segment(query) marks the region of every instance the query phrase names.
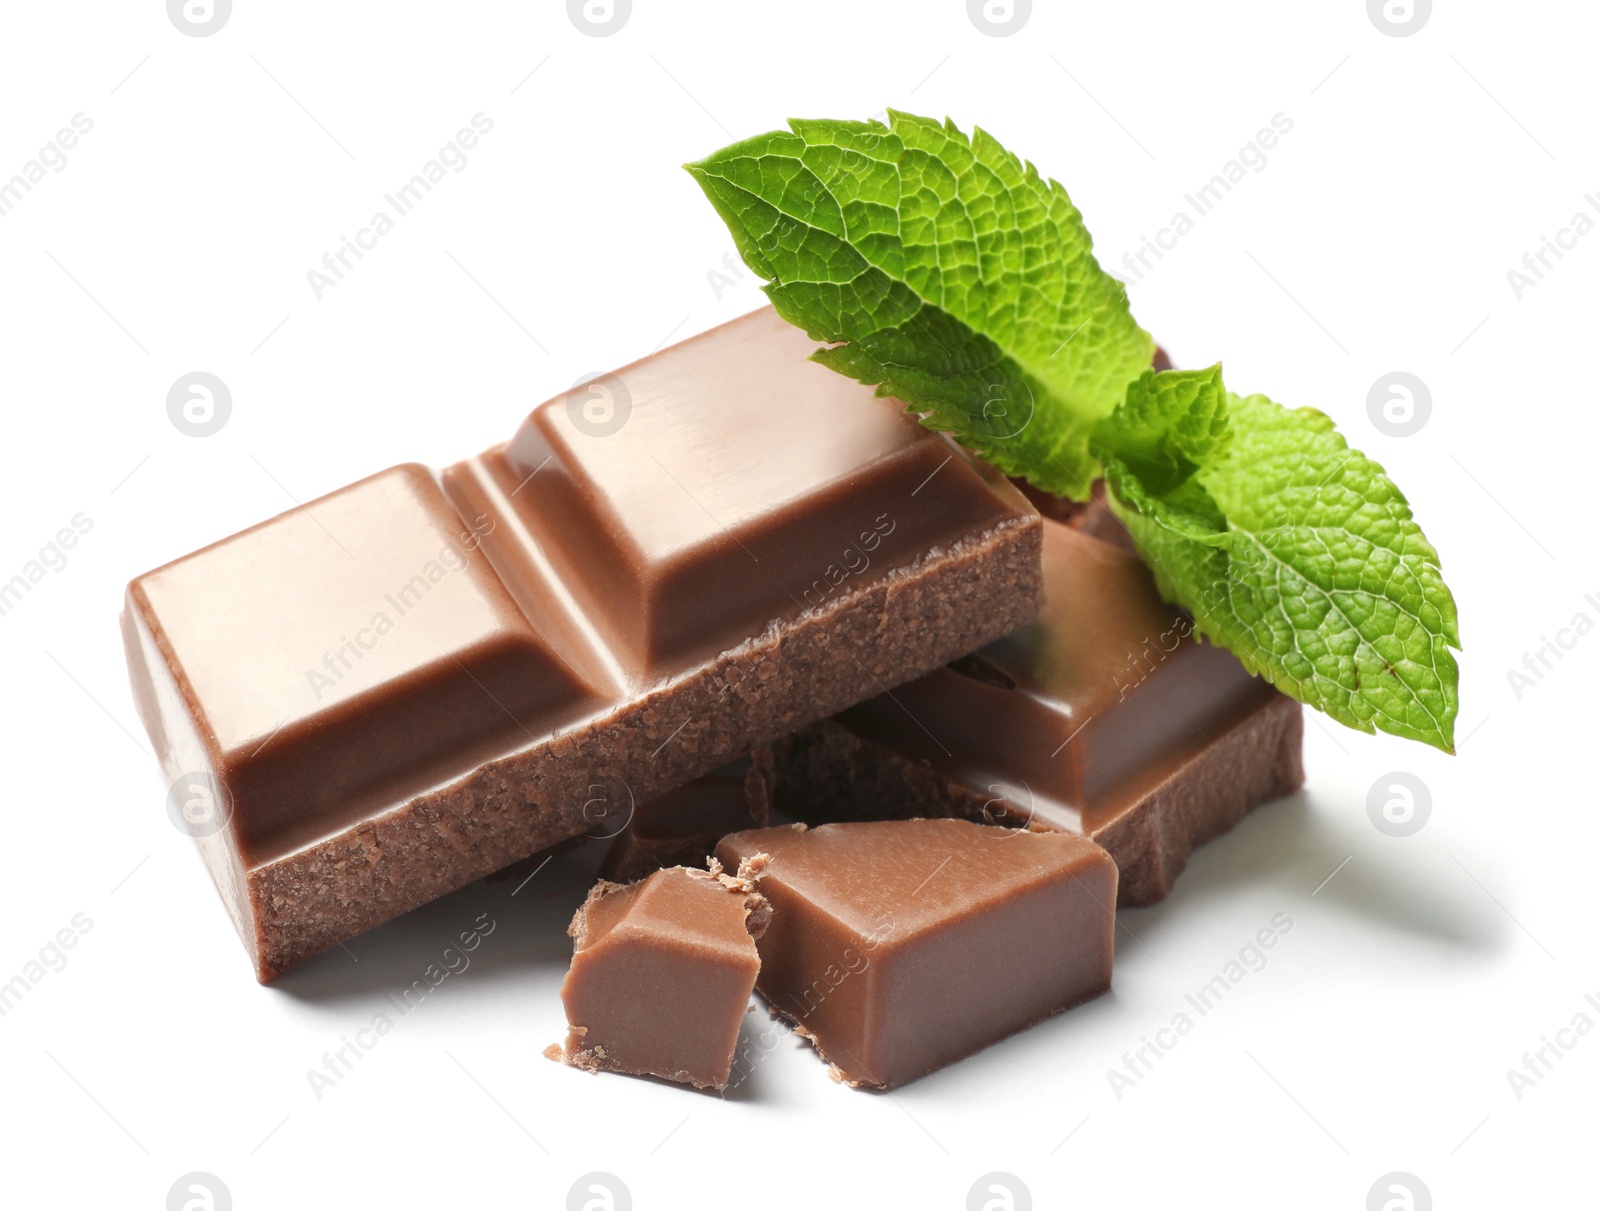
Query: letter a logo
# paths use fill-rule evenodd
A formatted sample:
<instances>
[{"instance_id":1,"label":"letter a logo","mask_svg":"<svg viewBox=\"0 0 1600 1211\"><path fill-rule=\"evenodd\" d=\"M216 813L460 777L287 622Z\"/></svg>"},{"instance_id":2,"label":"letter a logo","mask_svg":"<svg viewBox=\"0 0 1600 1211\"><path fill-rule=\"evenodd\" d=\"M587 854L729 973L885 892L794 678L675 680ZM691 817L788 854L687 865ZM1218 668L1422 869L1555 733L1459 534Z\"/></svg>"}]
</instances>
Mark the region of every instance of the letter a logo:
<instances>
[{"instance_id":1,"label":"letter a logo","mask_svg":"<svg viewBox=\"0 0 1600 1211\"><path fill-rule=\"evenodd\" d=\"M1007 1187L1000 1185L990 1185L987 1192L992 1196L983 1205L983 1211L1015 1211L1015 1198L1013 1192Z\"/></svg>"}]
</instances>

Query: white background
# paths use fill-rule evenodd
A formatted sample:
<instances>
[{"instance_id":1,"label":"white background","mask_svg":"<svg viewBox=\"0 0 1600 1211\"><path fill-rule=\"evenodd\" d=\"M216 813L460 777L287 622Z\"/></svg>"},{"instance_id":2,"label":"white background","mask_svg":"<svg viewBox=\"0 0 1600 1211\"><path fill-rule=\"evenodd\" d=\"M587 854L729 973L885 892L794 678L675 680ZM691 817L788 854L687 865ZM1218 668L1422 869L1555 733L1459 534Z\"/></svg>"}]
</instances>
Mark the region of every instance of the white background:
<instances>
[{"instance_id":1,"label":"white background","mask_svg":"<svg viewBox=\"0 0 1600 1211\"><path fill-rule=\"evenodd\" d=\"M0 625L7 797L0 891L0 981L15 975L79 912L94 926L0 1023L0 1183L7 1205L160 1208L179 1174L214 1173L240 1207L561 1207L579 1174L614 1173L640 1208L709 1205L963 1207L975 1178L999 1170L1022 1179L1037 1206L1362 1207L1380 1174L1415 1173L1441 1208L1564 1205L1595 1139L1600 1037L1587 1035L1519 1101L1505 1074L1600 995L1595 945L1594 634L1517 698L1506 672L1581 611L1600 623L1600 577L1592 526L1595 292L1600 234L1587 237L1519 300L1506 274L1600 190L1593 126L1593 5L1453 1L1405 39L1379 33L1359 0L1039 4L1014 36L979 33L960 0L679 3L642 0L614 37L580 34L559 3L351 4L242 0L216 35L182 36L157 1L6 5L0 37L0 180L19 170L77 112L94 128L0 223L0 389L5 424L0 579L8 579L79 512L94 528ZM588 1077L539 1056L560 1034L566 924L596 855L550 865L513 899L510 885L475 885L259 988L190 842L174 828L127 690L115 619L129 577L388 464L462 458L508 436L526 410L574 382L760 305L750 277L717 298L709 279L733 244L679 163L794 116L868 117L888 105L981 125L1069 186L1113 268L1280 111L1294 129L1131 293L1138 318L1187 366L1224 358L1230 386L1324 409L1401 483L1444 559L1466 640L1458 757L1307 718L1307 788L1200 852L1166 904L1124 914L1113 993L887 1097L835 1086L805 1047L788 1039L726 1100L639 1079ZM469 159L319 302L305 275L478 112L495 123ZM318 1100L305 1076L485 911L497 924L471 961ZM1279 912L1294 929L1143 1081L1117 1098L1106 1076ZM167 388L192 369L220 375L234 396L230 423L204 440L180 434L166 417ZM1386 437L1367 418L1368 387L1395 368L1426 381L1434 411L1416 436ZM1397 769L1431 789L1432 817L1415 837L1389 838L1367 818L1368 788Z\"/></svg>"}]
</instances>

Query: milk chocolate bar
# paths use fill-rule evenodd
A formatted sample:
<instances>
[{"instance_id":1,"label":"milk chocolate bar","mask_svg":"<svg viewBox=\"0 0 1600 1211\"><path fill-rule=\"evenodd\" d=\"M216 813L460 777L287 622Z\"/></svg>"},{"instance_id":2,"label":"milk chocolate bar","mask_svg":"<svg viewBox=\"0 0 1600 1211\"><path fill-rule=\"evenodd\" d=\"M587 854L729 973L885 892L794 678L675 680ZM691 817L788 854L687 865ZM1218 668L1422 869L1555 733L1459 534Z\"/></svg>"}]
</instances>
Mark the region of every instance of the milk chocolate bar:
<instances>
[{"instance_id":1,"label":"milk chocolate bar","mask_svg":"<svg viewBox=\"0 0 1600 1211\"><path fill-rule=\"evenodd\" d=\"M1068 834L1001 829L948 818L771 828L735 834L720 842L716 855L725 865L766 855L758 887L771 905L771 922L757 941L761 964L756 987L775 1011L793 1022L841 1078L853 1085L891 1089L1107 990L1111 979L1117 871L1109 856L1089 840Z\"/></svg>"},{"instance_id":2,"label":"milk chocolate bar","mask_svg":"<svg viewBox=\"0 0 1600 1211\"><path fill-rule=\"evenodd\" d=\"M389 469L140 577L129 586L123 628L135 701L173 788L172 809L187 820L263 982L334 944L696 778L770 740L927 671L1028 621L1039 605L1041 520L1009 483L903 414L902 405L807 360L814 343L765 309L678 345L536 408L509 443L435 473L415 463Z\"/></svg>"},{"instance_id":3,"label":"milk chocolate bar","mask_svg":"<svg viewBox=\"0 0 1600 1211\"><path fill-rule=\"evenodd\" d=\"M1234 826L1252 807L1294 791L1303 781L1301 706L1246 671L1231 653L1197 639L1189 616L1160 600L1149 571L1136 556L1058 522L1046 521L1044 556L1047 604L1035 622L948 666L775 744L773 807L803 821L947 816L1088 835L1109 851L1120 869L1119 903L1142 906L1165 898L1194 848Z\"/></svg>"},{"instance_id":4,"label":"milk chocolate bar","mask_svg":"<svg viewBox=\"0 0 1600 1211\"><path fill-rule=\"evenodd\" d=\"M564 1048L550 1048L546 1054L583 1068L652 1076L718 1090L728 1085L739 1034L760 965L756 945L770 918L770 905L756 889L752 876L761 863L758 857L733 876L681 867L659 870L634 885L597 882L568 929L575 942L573 961L560 991L570 1028Z\"/></svg>"}]
</instances>

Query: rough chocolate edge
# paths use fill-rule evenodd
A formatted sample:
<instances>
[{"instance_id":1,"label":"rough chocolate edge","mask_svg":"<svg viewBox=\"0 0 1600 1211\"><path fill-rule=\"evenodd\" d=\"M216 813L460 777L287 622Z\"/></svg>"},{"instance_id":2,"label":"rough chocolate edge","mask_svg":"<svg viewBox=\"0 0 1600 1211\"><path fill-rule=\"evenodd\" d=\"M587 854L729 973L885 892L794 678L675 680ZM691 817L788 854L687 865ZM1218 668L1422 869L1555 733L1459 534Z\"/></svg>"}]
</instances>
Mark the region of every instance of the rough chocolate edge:
<instances>
[{"instance_id":1,"label":"rough chocolate edge","mask_svg":"<svg viewBox=\"0 0 1600 1211\"><path fill-rule=\"evenodd\" d=\"M582 813L596 783L619 780L636 802L684 784L765 743L925 673L1034 619L1042 603L1042 521L1031 512L927 555L825 605L782 622L685 678L626 705L605 718L483 767L467 778L247 874L258 979L265 982L338 943L591 827Z\"/></svg>"},{"instance_id":2,"label":"rough chocolate edge","mask_svg":"<svg viewBox=\"0 0 1600 1211\"><path fill-rule=\"evenodd\" d=\"M1118 905L1145 906L1166 898L1193 850L1236 826L1253 808L1296 791L1305 781L1302 755L1303 709L1299 703L1279 693L1199 753L1149 794L1138 813L1125 813L1095 839L1115 857L1119 852L1134 855L1126 893L1119 891Z\"/></svg>"},{"instance_id":3,"label":"rough chocolate edge","mask_svg":"<svg viewBox=\"0 0 1600 1211\"><path fill-rule=\"evenodd\" d=\"M1185 763L1093 839L1111 854L1118 868L1118 907L1146 906L1166 898L1194 849L1234 827L1253 808L1293 792L1305 781L1302 759L1303 712L1299 703L1276 693ZM877 743L865 740L835 721L826 720L772 745L776 778L772 805L786 814L807 821L955 816L993 824L992 797Z\"/></svg>"}]
</instances>

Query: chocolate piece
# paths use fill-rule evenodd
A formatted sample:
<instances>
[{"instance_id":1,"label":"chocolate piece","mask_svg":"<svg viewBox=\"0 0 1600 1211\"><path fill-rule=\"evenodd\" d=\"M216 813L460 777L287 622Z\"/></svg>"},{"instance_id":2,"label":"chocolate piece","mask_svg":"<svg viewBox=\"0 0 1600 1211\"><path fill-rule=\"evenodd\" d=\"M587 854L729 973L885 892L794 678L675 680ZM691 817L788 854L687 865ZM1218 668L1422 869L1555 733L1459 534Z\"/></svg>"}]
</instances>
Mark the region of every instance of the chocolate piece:
<instances>
[{"instance_id":1,"label":"chocolate piece","mask_svg":"<svg viewBox=\"0 0 1600 1211\"><path fill-rule=\"evenodd\" d=\"M540 618L552 580L569 596L568 608L604 652L608 671L621 688L638 690L728 649L730 636L757 635L773 621L821 608L886 577L953 539L1002 525L1026 526L1021 501L994 488L1002 478L963 460L895 406L869 402L873 391L805 359L816 345L768 309L610 376L613 409L627 408L621 428L593 424L570 405L537 408L508 445L445 470L445 489L465 517L484 511L510 522L484 538L485 550L531 618Z\"/></svg>"},{"instance_id":2,"label":"chocolate piece","mask_svg":"<svg viewBox=\"0 0 1600 1211\"><path fill-rule=\"evenodd\" d=\"M1137 558L1058 523L1045 523L1046 607L1035 622L970 656L774 745L774 807L802 820L865 819L944 815L1085 834L1109 850L1121 870L1120 904L1141 906L1164 898L1194 848L1231 827L1255 805L1291 792L1302 783L1300 706L1245 670L1228 651L1196 640L1187 614L1161 602L1148 571Z\"/></svg>"},{"instance_id":3,"label":"chocolate piece","mask_svg":"<svg viewBox=\"0 0 1600 1211\"><path fill-rule=\"evenodd\" d=\"M648 1075L719 1090L728 1084L740 1029L760 967L755 941L767 926L771 909L750 878L758 859L734 877L682 867L660 870L634 885L597 882L568 928L575 941L573 961L560 991L570 1026L563 1058L588 1070Z\"/></svg>"},{"instance_id":4,"label":"chocolate piece","mask_svg":"<svg viewBox=\"0 0 1600 1211\"><path fill-rule=\"evenodd\" d=\"M853 1085L886 1088L905 1083L1109 989L1111 976L1117 867L1101 848L1082 837L986 827L960 820L927 819L774 828L734 834L720 842L716 855L727 864L764 852L768 857L759 885L772 906L772 922L757 943L762 963L756 987L776 1012L792 1020L842 1078Z\"/></svg>"},{"instance_id":5,"label":"chocolate piece","mask_svg":"<svg viewBox=\"0 0 1600 1211\"><path fill-rule=\"evenodd\" d=\"M703 866L722 836L745 829L765 827L769 821L768 784L749 757L638 806L624 828L613 840L599 871L600 878L622 883L637 881L660 869L675 866Z\"/></svg>"},{"instance_id":6,"label":"chocolate piece","mask_svg":"<svg viewBox=\"0 0 1600 1211\"><path fill-rule=\"evenodd\" d=\"M1009 484L862 387L806 359L814 343L767 311L754 313L606 377L615 411L603 422L584 409L591 387L538 407L513 442L435 475L416 464L385 471L141 577L130 584L123 624L135 700L169 778L182 780L182 804L200 787L221 808L198 840L262 981L367 928L625 812L776 737L934 667L1028 620L1038 607L1040 520Z\"/></svg>"}]
</instances>

